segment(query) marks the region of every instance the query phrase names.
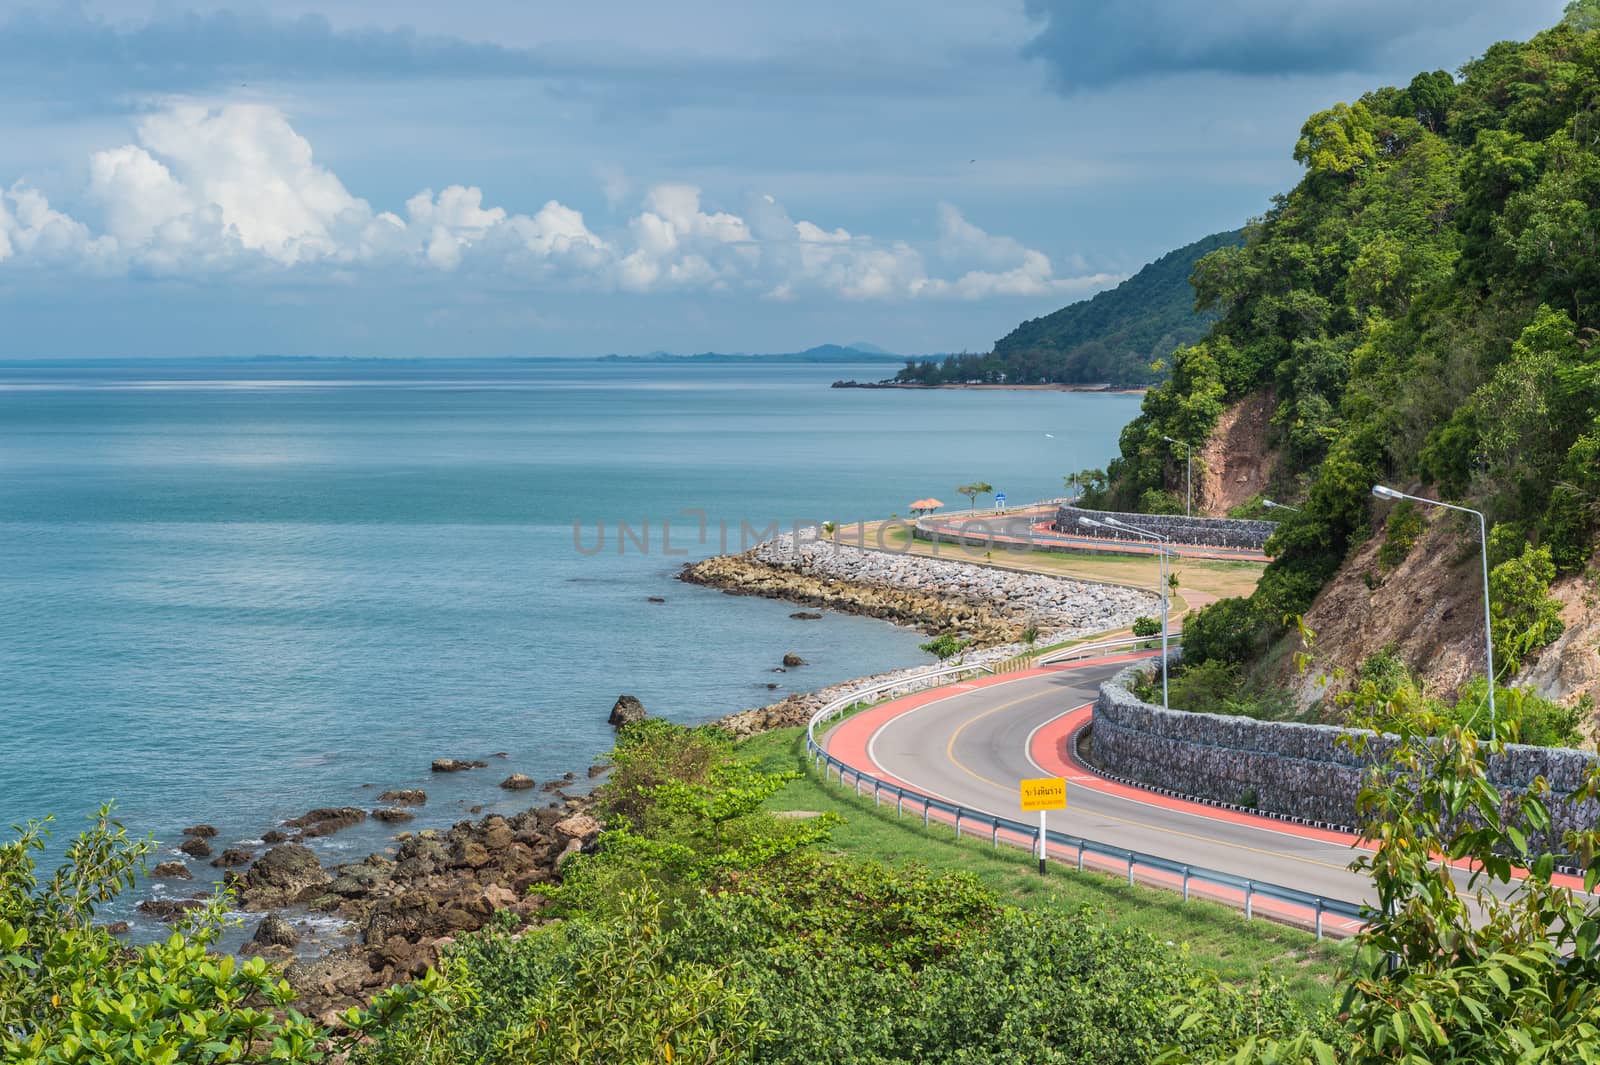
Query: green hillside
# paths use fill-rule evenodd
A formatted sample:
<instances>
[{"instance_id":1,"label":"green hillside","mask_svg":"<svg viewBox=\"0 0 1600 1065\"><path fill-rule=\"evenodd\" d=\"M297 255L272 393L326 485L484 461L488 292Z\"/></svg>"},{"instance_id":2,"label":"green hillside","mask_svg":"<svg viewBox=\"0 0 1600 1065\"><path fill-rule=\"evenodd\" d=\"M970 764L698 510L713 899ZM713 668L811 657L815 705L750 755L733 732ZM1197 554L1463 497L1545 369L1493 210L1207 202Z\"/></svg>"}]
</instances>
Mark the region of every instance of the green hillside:
<instances>
[{"instance_id":1,"label":"green hillside","mask_svg":"<svg viewBox=\"0 0 1600 1065\"><path fill-rule=\"evenodd\" d=\"M1171 379L1146 395L1141 415L1122 433L1121 454L1108 468L1114 502L1133 506L1181 483L1166 436L1197 444L1209 437L1228 403L1270 389L1276 408L1269 445L1282 459L1274 496L1298 503L1267 548L1275 557L1252 600L1220 602L1190 621L1197 657L1244 661L1263 649L1339 570L1348 553L1386 521L1397 557L1410 547L1409 513L1372 497L1375 482L1415 487L1481 509L1492 526L1490 564L1497 565L1496 645L1504 645L1503 672L1561 631L1542 595L1552 573L1581 573L1592 557L1600 491L1600 244L1600 3L1572 4L1562 23L1525 43L1499 42L1462 68L1459 80L1444 71L1419 73L1406 88L1383 88L1311 116L1293 150L1306 175L1247 234L1243 246L1212 252L1193 275L1202 308L1220 316L1205 338L1176 352Z\"/></svg>"},{"instance_id":2,"label":"green hillside","mask_svg":"<svg viewBox=\"0 0 1600 1065\"><path fill-rule=\"evenodd\" d=\"M1177 347L1200 339L1215 319L1215 313L1197 313L1189 276L1196 260L1220 248L1239 244L1242 234L1238 231L1212 235L1160 257L1114 288L1022 324L996 343L990 354L950 356L941 362L908 364L894 379L900 383L939 384L980 380L986 382L1146 385L1165 377L1164 362Z\"/></svg>"}]
</instances>

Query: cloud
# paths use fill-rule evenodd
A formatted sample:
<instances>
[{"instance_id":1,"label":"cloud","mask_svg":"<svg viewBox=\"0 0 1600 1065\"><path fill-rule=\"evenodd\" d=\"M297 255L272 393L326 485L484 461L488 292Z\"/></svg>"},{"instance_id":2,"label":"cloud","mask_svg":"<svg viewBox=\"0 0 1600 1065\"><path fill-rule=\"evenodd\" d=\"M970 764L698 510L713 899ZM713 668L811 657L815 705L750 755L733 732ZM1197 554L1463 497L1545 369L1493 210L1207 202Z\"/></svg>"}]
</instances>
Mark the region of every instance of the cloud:
<instances>
[{"instance_id":1,"label":"cloud","mask_svg":"<svg viewBox=\"0 0 1600 1065\"><path fill-rule=\"evenodd\" d=\"M120 24L95 16L76 4L17 14L0 27L0 67L12 73L35 72L64 85L81 80L92 71L115 80L120 87L154 89L210 84L232 78L356 78L441 77L482 78L537 75L547 67L534 51L439 36L421 35L408 28L336 30L324 17L312 13L293 18L229 11L171 13L140 23Z\"/></svg>"},{"instance_id":2,"label":"cloud","mask_svg":"<svg viewBox=\"0 0 1600 1065\"><path fill-rule=\"evenodd\" d=\"M485 203L481 189L463 184L420 190L397 211L376 210L315 159L311 144L272 106L237 103L215 108L184 104L148 116L137 125L136 141L93 153L83 202L99 212L99 229L50 205L41 192L19 182L0 196L0 260L7 270L66 266L103 274L253 278L263 283L291 273L347 279L364 271L466 276L547 289L648 293L666 291L743 292L786 301L807 293L853 300L972 299L1079 291L1118 280L1104 273L1058 277L1048 256L1009 237L988 234L947 203L937 209L938 237L924 248L904 239L886 241L791 217L771 196L756 197L743 214L706 205L701 188L677 182L650 187L636 213L608 237L591 230L580 211L553 199L531 215Z\"/></svg>"},{"instance_id":3,"label":"cloud","mask_svg":"<svg viewBox=\"0 0 1600 1065\"><path fill-rule=\"evenodd\" d=\"M1381 69L1395 58L1414 58L1412 43L1420 36L1434 38L1474 15L1494 11L1491 0L1312 0L1290 4L1277 0L1217 0L1203 5L1171 0L1025 0L1026 13L1043 24L1023 53L1046 61L1064 92L1101 88L1118 82L1180 73L1207 72L1249 76L1323 74Z\"/></svg>"}]
</instances>

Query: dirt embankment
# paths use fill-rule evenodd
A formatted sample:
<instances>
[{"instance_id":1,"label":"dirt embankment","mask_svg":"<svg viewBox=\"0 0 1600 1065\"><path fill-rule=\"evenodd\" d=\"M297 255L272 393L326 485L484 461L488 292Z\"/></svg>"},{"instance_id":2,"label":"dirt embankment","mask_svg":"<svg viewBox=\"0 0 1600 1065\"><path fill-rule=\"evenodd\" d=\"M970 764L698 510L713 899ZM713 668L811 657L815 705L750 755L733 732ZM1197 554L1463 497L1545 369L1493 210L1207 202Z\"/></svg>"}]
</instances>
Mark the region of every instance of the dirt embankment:
<instances>
[{"instance_id":1,"label":"dirt embankment","mask_svg":"<svg viewBox=\"0 0 1600 1065\"><path fill-rule=\"evenodd\" d=\"M1392 644L1432 694L1447 695L1485 667L1482 579L1476 529L1464 531L1451 515L1436 512L1407 557L1393 571L1381 571L1376 556L1384 540L1381 530L1354 552L1305 613L1305 624L1316 633L1313 667L1303 675L1295 670L1288 654L1276 656L1267 668L1270 679L1287 686L1304 706L1348 688L1362 661ZM1564 603L1565 634L1523 669L1516 682L1560 702L1572 702L1587 692L1600 701L1600 609L1594 584L1581 575L1556 582L1551 593Z\"/></svg>"},{"instance_id":2,"label":"dirt embankment","mask_svg":"<svg viewBox=\"0 0 1600 1065\"><path fill-rule=\"evenodd\" d=\"M1280 455L1269 447L1270 424L1277 402L1275 391L1268 389L1253 394L1227 408L1220 417L1213 433L1195 453L1194 489L1197 512L1209 516L1225 516L1230 509L1263 492L1278 472ZM1180 454L1177 487L1182 492L1182 458Z\"/></svg>"}]
</instances>

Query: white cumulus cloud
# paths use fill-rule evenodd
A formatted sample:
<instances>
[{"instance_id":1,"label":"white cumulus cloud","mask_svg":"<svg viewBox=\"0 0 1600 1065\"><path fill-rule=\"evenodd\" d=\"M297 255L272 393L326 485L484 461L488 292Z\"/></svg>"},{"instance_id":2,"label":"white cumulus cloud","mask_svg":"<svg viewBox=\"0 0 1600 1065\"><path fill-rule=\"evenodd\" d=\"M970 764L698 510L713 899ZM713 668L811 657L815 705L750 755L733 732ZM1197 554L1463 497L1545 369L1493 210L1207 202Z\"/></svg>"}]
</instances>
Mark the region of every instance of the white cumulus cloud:
<instances>
[{"instance_id":1,"label":"white cumulus cloud","mask_svg":"<svg viewBox=\"0 0 1600 1065\"><path fill-rule=\"evenodd\" d=\"M965 299L1085 291L1117 280L1106 274L1058 277L1048 256L1011 238L989 234L948 204L938 206L938 238L924 247L907 240L884 240L791 217L771 196L755 197L743 215L706 204L702 189L683 183L649 187L637 212L610 235L593 231L578 210L552 199L531 215L484 203L482 189L461 183L417 192L398 211L376 210L315 159L311 145L277 108L256 103L216 107L182 104L147 116L137 125L135 141L92 154L83 202L99 227L52 207L40 192L21 182L0 193L0 262L14 270L31 264L74 267L99 273L134 272L203 277L237 269L264 273L323 269L342 279L366 270L490 273L532 285L627 291L742 291L785 300L809 293L853 300ZM619 195L621 186L608 182L607 197Z\"/></svg>"}]
</instances>

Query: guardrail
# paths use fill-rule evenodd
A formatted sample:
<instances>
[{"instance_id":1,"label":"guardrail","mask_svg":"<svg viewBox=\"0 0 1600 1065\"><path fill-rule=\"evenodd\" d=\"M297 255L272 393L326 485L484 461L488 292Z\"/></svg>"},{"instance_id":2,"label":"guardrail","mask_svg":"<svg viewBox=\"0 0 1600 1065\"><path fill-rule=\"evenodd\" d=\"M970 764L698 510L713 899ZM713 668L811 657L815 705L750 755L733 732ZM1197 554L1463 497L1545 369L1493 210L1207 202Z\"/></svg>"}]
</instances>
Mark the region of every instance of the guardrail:
<instances>
[{"instance_id":1,"label":"guardrail","mask_svg":"<svg viewBox=\"0 0 1600 1065\"><path fill-rule=\"evenodd\" d=\"M1310 913L1316 937L1322 939L1326 915L1361 922L1367 917L1362 906L1271 883L1180 862L1053 830L1041 832L1041 827L943 800L881 779L848 764L828 753L817 740L817 727L859 704L874 701L889 693L909 692L935 687L961 674L993 673L989 665L961 665L934 670L852 691L827 703L811 716L807 730L807 751L829 782L836 770L841 787L852 777L857 797L869 786L877 806L886 794L895 800L897 816L903 816L908 802L921 813L926 828L935 812L951 817L956 838L960 840L964 822L989 832L991 842L998 847L1002 831L1020 842L1030 842L1036 855L1049 846L1076 851L1076 866L1081 872L1087 854L1126 867L1127 883L1133 885L1136 871L1142 869L1179 880L1184 901L1189 899L1191 882L1242 894L1245 918L1252 919L1257 897L1297 907ZM1050 660L1147 642L1149 637L1131 637L1097 642L1052 653Z\"/></svg>"}]
</instances>

